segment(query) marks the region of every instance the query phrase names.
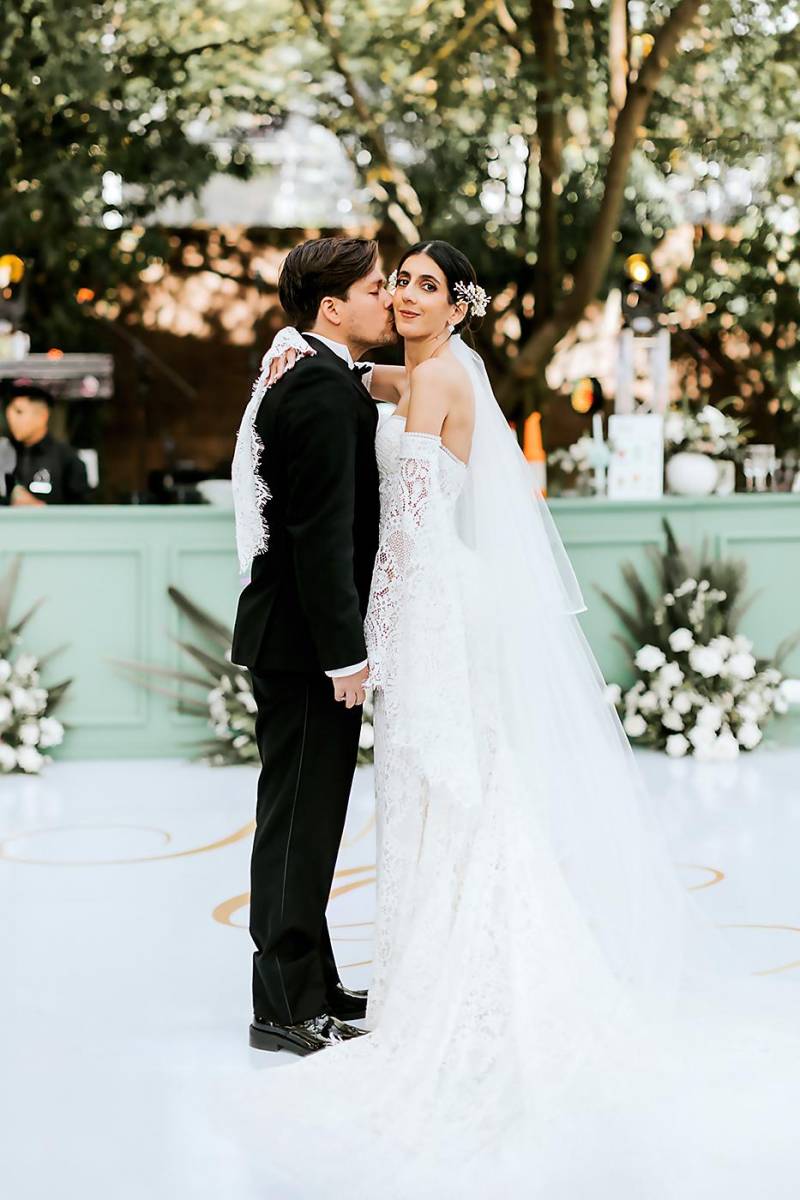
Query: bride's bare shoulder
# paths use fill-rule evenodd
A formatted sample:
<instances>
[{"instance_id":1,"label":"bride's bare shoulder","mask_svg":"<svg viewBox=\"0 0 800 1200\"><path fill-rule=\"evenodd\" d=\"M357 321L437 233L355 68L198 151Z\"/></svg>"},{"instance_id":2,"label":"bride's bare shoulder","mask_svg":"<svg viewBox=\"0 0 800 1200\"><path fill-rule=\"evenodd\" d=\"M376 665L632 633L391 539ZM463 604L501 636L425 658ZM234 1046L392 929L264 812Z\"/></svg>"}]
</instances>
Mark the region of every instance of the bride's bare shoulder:
<instances>
[{"instance_id":1,"label":"bride's bare shoulder","mask_svg":"<svg viewBox=\"0 0 800 1200\"><path fill-rule=\"evenodd\" d=\"M469 382L466 370L451 353L427 359L415 366L411 372L412 392L444 391L454 399L463 394Z\"/></svg>"},{"instance_id":2,"label":"bride's bare shoulder","mask_svg":"<svg viewBox=\"0 0 800 1200\"><path fill-rule=\"evenodd\" d=\"M411 387L408 418L406 425L407 432L428 432L440 434L445 421L466 413L470 393L468 376L465 370L457 360L449 355L424 360L411 370Z\"/></svg>"}]
</instances>

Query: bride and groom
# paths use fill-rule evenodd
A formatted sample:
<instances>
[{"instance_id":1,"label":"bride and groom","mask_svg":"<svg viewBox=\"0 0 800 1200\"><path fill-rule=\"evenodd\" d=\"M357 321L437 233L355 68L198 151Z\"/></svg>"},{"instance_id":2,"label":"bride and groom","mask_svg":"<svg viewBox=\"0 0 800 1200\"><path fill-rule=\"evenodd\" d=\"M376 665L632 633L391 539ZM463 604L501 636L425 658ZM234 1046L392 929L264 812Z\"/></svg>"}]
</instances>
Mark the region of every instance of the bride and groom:
<instances>
[{"instance_id":1,"label":"bride and groom","mask_svg":"<svg viewBox=\"0 0 800 1200\"><path fill-rule=\"evenodd\" d=\"M232 658L252 671L261 759L251 883L251 933L254 941L252 1046L309 1056L261 1105L283 1131L313 1129L317 1153L298 1165L291 1136L271 1147L271 1165L285 1195L309 1196L336 1180L366 1196L495 1195L499 1183L529 1197L689 1195L698 1170L732 1195L749 1195L741 1148L765 1138L758 1179L778 1180L795 1137L785 1119L796 1091L795 1002L741 982L671 861L659 822L578 621L583 598L546 505L532 490L528 467L494 397L482 360L458 335L487 305L470 262L457 248L438 240L411 247L385 281L373 242L319 238L288 255L279 282L280 301L297 328L276 338L240 426L233 469L238 550L248 582L239 601ZM374 688L378 885L370 995L347 990L339 979L325 915L356 759L364 686ZM357 365L359 356L401 337L404 367ZM376 400L395 405L379 423ZM790 1032L768 1028L788 1013ZM369 1035L349 1023L365 1016Z\"/></svg>"},{"instance_id":2,"label":"bride and groom","mask_svg":"<svg viewBox=\"0 0 800 1200\"><path fill-rule=\"evenodd\" d=\"M251 931L254 941L252 1046L304 1054L364 1033L347 1022L366 1016L366 993L348 991L339 980L325 915L355 765L365 684L392 636L393 566L403 536L389 492L394 469L407 473L409 457L390 463L401 442L413 445L423 473L431 468L426 438L444 452L455 492L469 456L473 419L469 377L447 346L451 337L481 304L472 267L461 253L441 242L413 248L401 263L395 287L389 290L372 241L324 238L295 247L284 263L278 291L285 311L306 336L283 330L268 353L238 438L234 478L241 568L251 576L239 600L232 659L251 670L258 711L256 732L263 765L259 786L251 881ZM399 440L383 438L382 479L376 459L377 400L392 400L407 433ZM405 368L355 364L367 349L396 342L398 335L407 336ZM377 714L378 741L391 736ZM391 750L381 743L375 753L380 762Z\"/></svg>"}]
</instances>

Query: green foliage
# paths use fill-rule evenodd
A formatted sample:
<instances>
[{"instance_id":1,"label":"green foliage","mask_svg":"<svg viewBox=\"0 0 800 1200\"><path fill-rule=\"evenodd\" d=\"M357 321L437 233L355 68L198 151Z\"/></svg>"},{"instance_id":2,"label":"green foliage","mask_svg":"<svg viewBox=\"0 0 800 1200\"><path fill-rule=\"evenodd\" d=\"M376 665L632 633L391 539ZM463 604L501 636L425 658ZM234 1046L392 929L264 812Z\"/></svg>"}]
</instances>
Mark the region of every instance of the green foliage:
<instances>
[{"instance_id":1,"label":"green foliage","mask_svg":"<svg viewBox=\"0 0 800 1200\"><path fill-rule=\"evenodd\" d=\"M0 253L14 253L26 261L25 295L28 327L35 348L86 349L85 319L76 299L78 288L89 288L100 301L115 299L120 284L136 278L147 263L165 251L162 232L144 223L162 203L194 195L216 169L248 172L251 157L242 131L235 126L241 75L236 79L235 62L248 52L229 29L224 4L195 5L182 0L167 7L156 0L81 0L23 0L3 7L0 26ZM227 162L193 132L193 121L234 133L233 150ZM247 111L268 117L275 105L263 105L253 92L247 96ZM109 175L124 179L124 192L117 201L108 187Z\"/></svg>"},{"instance_id":2,"label":"green foliage","mask_svg":"<svg viewBox=\"0 0 800 1200\"><path fill-rule=\"evenodd\" d=\"M520 413L541 401L541 365L518 372L520 354L555 303L570 293L581 264L604 249L594 239L594 221L606 187L616 119L610 81L626 66L609 49L610 0L580 0L553 7L528 0L273 0L265 6L231 1L159 0L21 0L5 7L0 26L0 253L18 253L28 262L28 322L36 347L86 348L76 288L89 287L101 301L100 310L165 247L151 217L166 200L195 196L214 170L250 171L250 145L295 112L326 126L339 138L386 229L388 253L416 229L456 241L470 254L487 289L503 301L487 318L479 339L508 411ZM690 258L668 272L668 302L723 374L721 396L735 392L752 406L767 401L779 425L760 432L786 440L800 402L800 370L796 365L800 159L796 106L800 85L800 0L708 0L683 34L637 135L613 239L612 261L595 294L618 282L625 254L654 249L687 215L687 196L700 216ZM627 5L629 82L646 64L650 37L681 4L642 0ZM106 172L125 179L124 198L114 207L101 196ZM545 177L552 178L552 236L547 235L542 203ZM210 139L220 133L234 139L226 161ZM544 50L549 27L555 52L550 60Z\"/></svg>"}]
</instances>

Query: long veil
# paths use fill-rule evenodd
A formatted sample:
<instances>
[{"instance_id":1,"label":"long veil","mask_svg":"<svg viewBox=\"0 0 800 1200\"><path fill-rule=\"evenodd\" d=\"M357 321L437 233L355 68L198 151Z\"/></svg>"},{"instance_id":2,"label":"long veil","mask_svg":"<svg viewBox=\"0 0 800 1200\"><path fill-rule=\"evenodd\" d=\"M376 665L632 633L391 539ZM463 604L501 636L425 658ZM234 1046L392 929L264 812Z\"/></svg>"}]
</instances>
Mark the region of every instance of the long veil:
<instances>
[{"instance_id":1,"label":"long veil","mask_svg":"<svg viewBox=\"0 0 800 1200\"><path fill-rule=\"evenodd\" d=\"M648 794L616 712L604 695L604 681L575 615L585 608L577 581L546 503L532 491L528 466L496 400L482 358L456 336L449 343L470 377L475 397L475 427L466 481L457 512L460 536L477 553L491 604L503 718L537 818L545 824L571 889L617 977L629 984L644 1002L645 1012L665 1017L704 1002L718 1018L721 991L732 1011L762 1021L768 1012L788 1014L796 1030L796 989L742 979L724 935L706 919L669 854L654 800Z\"/></svg>"}]
</instances>

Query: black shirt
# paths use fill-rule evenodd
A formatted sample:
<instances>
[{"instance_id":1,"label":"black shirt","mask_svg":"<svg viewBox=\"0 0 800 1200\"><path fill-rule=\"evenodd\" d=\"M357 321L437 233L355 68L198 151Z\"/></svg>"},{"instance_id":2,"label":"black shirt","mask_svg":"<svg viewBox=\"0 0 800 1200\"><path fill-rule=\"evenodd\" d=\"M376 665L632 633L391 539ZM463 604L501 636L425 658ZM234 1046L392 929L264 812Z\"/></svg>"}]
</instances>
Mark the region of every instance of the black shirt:
<instances>
[{"instance_id":1,"label":"black shirt","mask_svg":"<svg viewBox=\"0 0 800 1200\"><path fill-rule=\"evenodd\" d=\"M67 444L56 440L48 433L40 441L31 446L26 446L10 438L17 455L16 467L11 475L6 476L6 502L8 504L13 486L21 485L46 504L78 504L86 501L89 489L85 465L75 450Z\"/></svg>"}]
</instances>

